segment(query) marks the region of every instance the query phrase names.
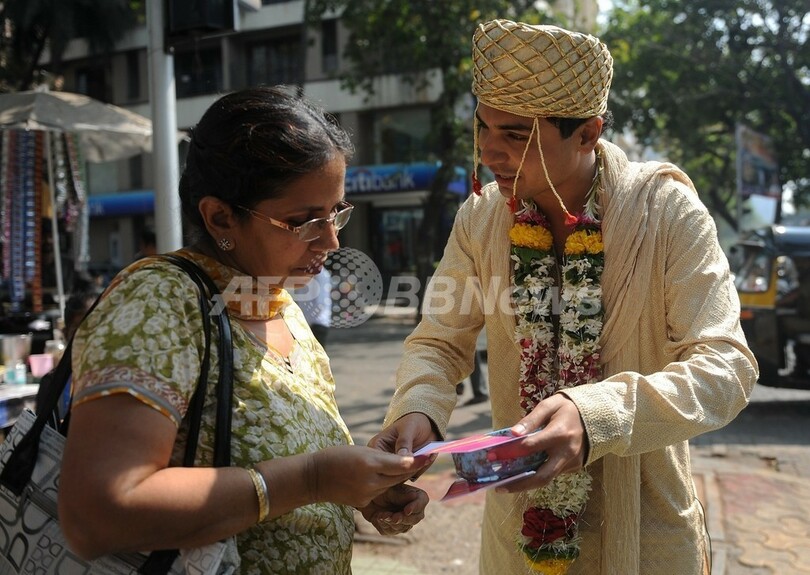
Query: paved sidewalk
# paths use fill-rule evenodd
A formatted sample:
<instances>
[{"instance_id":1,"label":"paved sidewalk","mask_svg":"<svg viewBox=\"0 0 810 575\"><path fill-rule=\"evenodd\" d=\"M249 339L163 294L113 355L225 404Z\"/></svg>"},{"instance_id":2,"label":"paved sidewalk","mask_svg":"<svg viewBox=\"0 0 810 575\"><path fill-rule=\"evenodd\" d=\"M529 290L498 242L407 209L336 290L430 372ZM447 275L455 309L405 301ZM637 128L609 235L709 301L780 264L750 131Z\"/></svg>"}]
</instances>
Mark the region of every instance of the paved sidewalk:
<instances>
[{"instance_id":1,"label":"paved sidewalk","mask_svg":"<svg viewBox=\"0 0 810 575\"><path fill-rule=\"evenodd\" d=\"M706 512L709 532L712 540L713 575L810 575L810 392L795 392L785 407L795 410L792 420L799 426L787 429L778 417L767 419L753 404L727 428L692 441L694 480ZM394 378L404 338L414 326L406 309L395 315L376 316L356 329L331 329L329 351L337 384L337 397L342 413L357 443L365 443L379 430L395 384ZM478 535L483 498L476 495L459 499L455 505L431 502L426 519L399 542L381 543L371 534L355 546L354 575L477 575ZM488 403L458 407L452 415L448 436L455 437L491 429ZM452 461L441 465L441 457L419 482L435 498L440 498L452 478ZM457 537L463 532L463 545L442 543L454 541L451 532ZM469 398L470 392L468 384L461 402Z\"/></svg>"},{"instance_id":2,"label":"paved sidewalk","mask_svg":"<svg viewBox=\"0 0 810 575\"><path fill-rule=\"evenodd\" d=\"M693 459L696 483L702 495L701 499L706 508L709 532L712 540L713 575L758 575L770 574L789 575L810 574L810 480L770 469L765 466L750 465L731 457L719 459L699 455Z\"/></svg>"}]
</instances>

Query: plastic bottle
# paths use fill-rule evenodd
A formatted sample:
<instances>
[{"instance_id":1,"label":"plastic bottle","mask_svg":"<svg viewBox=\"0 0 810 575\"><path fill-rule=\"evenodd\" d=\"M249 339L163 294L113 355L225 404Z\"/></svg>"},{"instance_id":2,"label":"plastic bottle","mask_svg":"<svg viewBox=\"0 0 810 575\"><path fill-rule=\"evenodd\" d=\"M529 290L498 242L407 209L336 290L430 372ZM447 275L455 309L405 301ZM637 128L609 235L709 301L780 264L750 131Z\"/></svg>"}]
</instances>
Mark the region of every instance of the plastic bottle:
<instances>
[{"instance_id":1,"label":"plastic bottle","mask_svg":"<svg viewBox=\"0 0 810 575\"><path fill-rule=\"evenodd\" d=\"M13 372L13 383L21 385L27 383L27 368L26 363L20 360L15 365Z\"/></svg>"}]
</instances>

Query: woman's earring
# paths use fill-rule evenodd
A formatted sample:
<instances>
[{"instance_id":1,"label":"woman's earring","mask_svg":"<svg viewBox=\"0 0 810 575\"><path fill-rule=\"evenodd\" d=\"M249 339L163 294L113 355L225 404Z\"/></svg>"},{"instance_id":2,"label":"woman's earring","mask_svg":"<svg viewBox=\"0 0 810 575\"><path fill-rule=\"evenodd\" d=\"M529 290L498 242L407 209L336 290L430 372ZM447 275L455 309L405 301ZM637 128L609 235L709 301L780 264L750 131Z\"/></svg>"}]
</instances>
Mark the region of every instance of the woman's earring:
<instances>
[{"instance_id":1,"label":"woman's earring","mask_svg":"<svg viewBox=\"0 0 810 575\"><path fill-rule=\"evenodd\" d=\"M231 241L228 238L224 237L218 240L217 245L221 250L226 251L231 251L234 247Z\"/></svg>"}]
</instances>

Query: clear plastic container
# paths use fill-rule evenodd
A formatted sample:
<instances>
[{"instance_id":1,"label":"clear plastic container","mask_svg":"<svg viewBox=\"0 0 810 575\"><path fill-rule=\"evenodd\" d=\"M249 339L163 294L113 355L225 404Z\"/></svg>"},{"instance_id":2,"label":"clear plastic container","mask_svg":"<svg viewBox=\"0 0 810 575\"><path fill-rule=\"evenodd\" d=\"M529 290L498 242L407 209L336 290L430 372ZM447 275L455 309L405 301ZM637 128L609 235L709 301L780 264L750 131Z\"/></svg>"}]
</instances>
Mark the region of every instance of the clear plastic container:
<instances>
[{"instance_id":1,"label":"clear plastic container","mask_svg":"<svg viewBox=\"0 0 810 575\"><path fill-rule=\"evenodd\" d=\"M6 384L26 384L28 379L28 371L25 362L21 361L10 363L6 363L5 368L4 379Z\"/></svg>"}]
</instances>

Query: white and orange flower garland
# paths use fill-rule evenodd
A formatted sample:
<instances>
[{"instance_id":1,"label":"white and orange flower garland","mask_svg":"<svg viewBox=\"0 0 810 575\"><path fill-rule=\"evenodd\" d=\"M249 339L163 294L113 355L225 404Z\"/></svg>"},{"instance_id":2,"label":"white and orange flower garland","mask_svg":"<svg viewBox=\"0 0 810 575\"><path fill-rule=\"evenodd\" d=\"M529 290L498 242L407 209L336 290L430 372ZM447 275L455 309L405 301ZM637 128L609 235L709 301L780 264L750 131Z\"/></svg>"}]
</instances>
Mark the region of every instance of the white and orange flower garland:
<instances>
[{"instance_id":1,"label":"white and orange flower garland","mask_svg":"<svg viewBox=\"0 0 810 575\"><path fill-rule=\"evenodd\" d=\"M516 339L521 349L520 378L520 402L527 414L542 400L563 389L598 381L601 375L598 344L603 320L601 278L604 265L604 253L600 223L596 217L595 184L587 199L585 211L575 218L574 229L567 239L559 267L552 247L553 239L545 219L532 203L524 203L524 209L516 214L515 222L510 231L511 255L514 266L514 283L512 295L517 317ZM544 488L529 493L529 506L523 514L523 525L518 544L528 565L533 571L547 575L563 575L579 554L578 519L587 501L591 485L591 475L584 469L576 473L560 475Z\"/></svg>"}]
</instances>

